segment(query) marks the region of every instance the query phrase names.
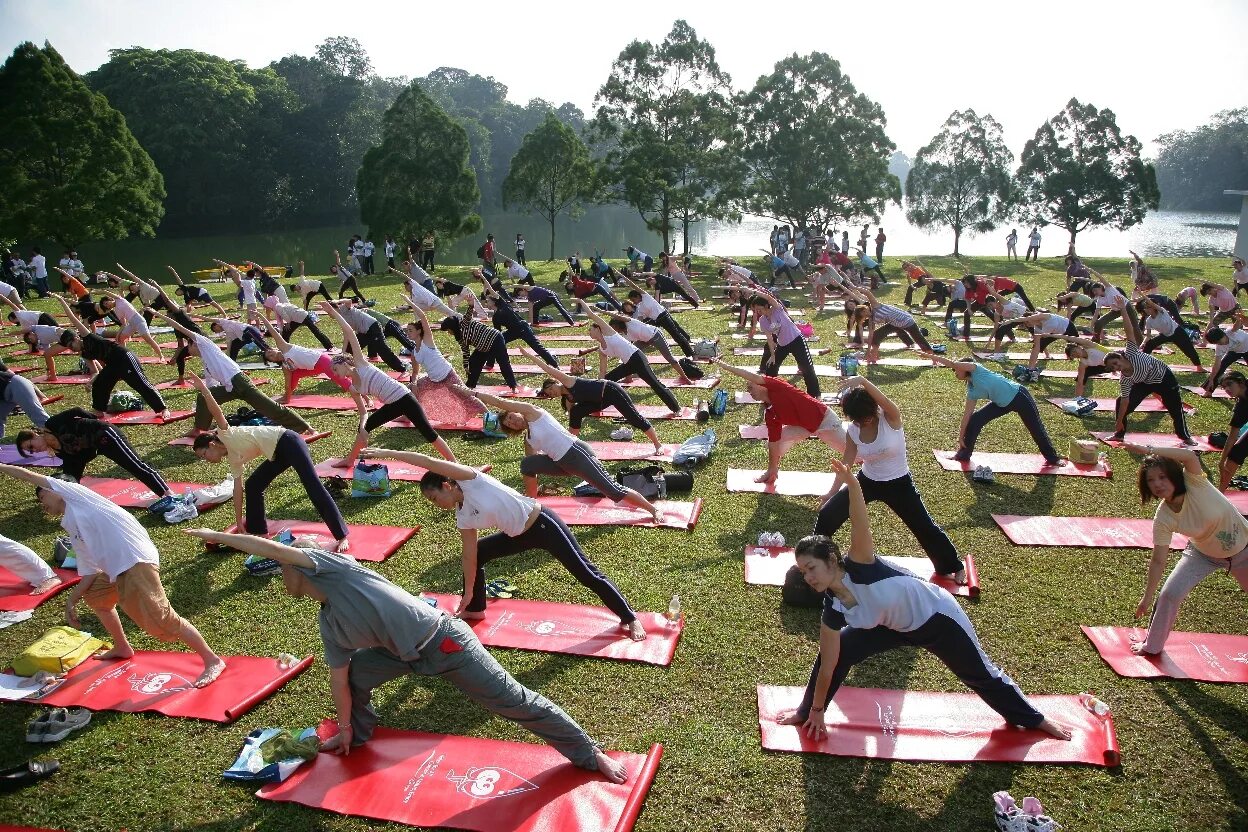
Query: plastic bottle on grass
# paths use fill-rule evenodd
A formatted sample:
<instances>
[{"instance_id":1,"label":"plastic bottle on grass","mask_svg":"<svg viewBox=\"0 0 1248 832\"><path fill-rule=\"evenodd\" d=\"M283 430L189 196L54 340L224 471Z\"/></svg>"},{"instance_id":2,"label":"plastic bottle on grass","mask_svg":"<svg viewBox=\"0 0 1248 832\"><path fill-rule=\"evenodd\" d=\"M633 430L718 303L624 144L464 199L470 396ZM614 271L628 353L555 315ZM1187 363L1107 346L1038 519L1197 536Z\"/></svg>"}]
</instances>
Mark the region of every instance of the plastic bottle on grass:
<instances>
[{"instance_id":1,"label":"plastic bottle on grass","mask_svg":"<svg viewBox=\"0 0 1248 832\"><path fill-rule=\"evenodd\" d=\"M1079 699L1082 705L1090 712L1103 719L1109 715L1110 709L1108 705L1090 692L1086 691L1080 694Z\"/></svg>"},{"instance_id":2,"label":"plastic bottle on grass","mask_svg":"<svg viewBox=\"0 0 1248 832\"><path fill-rule=\"evenodd\" d=\"M665 618L672 623L680 621L682 617L680 596L678 594L671 597L665 614Z\"/></svg>"}]
</instances>

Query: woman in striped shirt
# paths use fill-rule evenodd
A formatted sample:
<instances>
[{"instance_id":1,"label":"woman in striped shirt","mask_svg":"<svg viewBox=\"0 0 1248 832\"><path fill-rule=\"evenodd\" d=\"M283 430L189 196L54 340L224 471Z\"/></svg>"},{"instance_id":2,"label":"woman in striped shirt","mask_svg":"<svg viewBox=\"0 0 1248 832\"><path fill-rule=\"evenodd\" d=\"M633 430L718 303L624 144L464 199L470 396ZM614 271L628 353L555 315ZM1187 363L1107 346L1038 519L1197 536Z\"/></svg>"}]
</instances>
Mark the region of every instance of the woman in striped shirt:
<instances>
[{"instance_id":1,"label":"woman in striped shirt","mask_svg":"<svg viewBox=\"0 0 1248 832\"><path fill-rule=\"evenodd\" d=\"M467 385L470 389L476 386L487 363L497 366L506 384L514 393L518 385L507 351L505 336L498 330L462 314L445 317L440 324L440 329L451 333L459 343L468 371Z\"/></svg>"},{"instance_id":2,"label":"woman in striped shirt","mask_svg":"<svg viewBox=\"0 0 1248 832\"><path fill-rule=\"evenodd\" d=\"M845 302L845 310L858 321L869 322L869 333L868 342L870 346L867 357L869 364L878 360L880 343L890 334L895 334L908 347L916 344L925 352L932 352L931 347L914 319L909 313L894 306L882 303L868 290L845 285L845 289L849 297Z\"/></svg>"},{"instance_id":3,"label":"woman in striped shirt","mask_svg":"<svg viewBox=\"0 0 1248 832\"><path fill-rule=\"evenodd\" d=\"M1121 377L1114 438L1121 441L1125 434L1126 417L1149 395L1158 395L1172 418L1176 434L1186 446L1195 444L1186 427L1180 385L1168 365L1140 350L1141 334L1135 310L1122 296L1117 301L1117 309L1122 315L1127 342L1126 350L1107 353L1105 361L1106 368L1120 373Z\"/></svg>"}]
</instances>

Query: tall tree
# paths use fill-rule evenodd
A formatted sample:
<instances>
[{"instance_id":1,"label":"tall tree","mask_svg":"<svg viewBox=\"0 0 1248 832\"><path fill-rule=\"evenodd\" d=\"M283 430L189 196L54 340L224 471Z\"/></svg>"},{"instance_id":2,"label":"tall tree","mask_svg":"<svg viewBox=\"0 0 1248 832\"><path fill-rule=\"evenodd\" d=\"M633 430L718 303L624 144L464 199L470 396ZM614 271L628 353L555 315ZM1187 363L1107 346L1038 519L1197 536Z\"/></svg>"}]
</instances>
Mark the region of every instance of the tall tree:
<instances>
[{"instance_id":1,"label":"tall tree","mask_svg":"<svg viewBox=\"0 0 1248 832\"><path fill-rule=\"evenodd\" d=\"M617 197L637 210L649 228L661 234L665 251L671 251L670 238L676 219L730 215L732 208L720 195L734 184L723 180L734 168L724 163L731 124L723 115L730 111L730 78L717 64L714 47L700 38L685 20L676 20L664 41L657 46L647 41L632 41L619 55L606 82L595 97L597 109L592 125L595 140L611 144L605 159L605 178L614 185Z\"/></svg>"},{"instance_id":2,"label":"tall tree","mask_svg":"<svg viewBox=\"0 0 1248 832\"><path fill-rule=\"evenodd\" d=\"M1162 149L1155 163L1162 207L1178 210L1211 210L1238 211L1241 197L1224 195L1224 189L1248 189L1248 107L1218 112L1209 123L1191 131L1177 131L1165 134L1156 139Z\"/></svg>"},{"instance_id":3,"label":"tall tree","mask_svg":"<svg viewBox=\"0 0 1248 832\"><path fill-rule=\"evenodd\" d=\"M404 240L432 232L449 241L481 229L481 218L473 210L480 198L475 175L469 165L469 147L467 133L414 81L384 114L381 143L366 152L357 180L361 217L375 236L394 235Z\"/></svg>"},{"instance_id":4,"label":"tall tree","mask_svg":"<svg viewBox=\"0 0 1248 832\"><path fill-rule=\"evenodd\" d=\"M41 49L28 41L18 46L0 70L0 153L0 236L29 239L48 238L69 248L89 239L121 239L133 234L153 236L163 214L164 184L156 166L128 128L124 117L80 78L48 43Z\"/></svg>"},{"instance_id":5,"label":"tall tree","mask_svg":"<svg viewBox=\"0 0 1248 832\"><path fill-rule=\"evenodd\" d=\"M947 226L954 231L954 256L959 256L960 235L967 230L982 233L990 231L1006 219L1011 208L1013 156L1004 142L1001 125L990 115L980 116L972 109L952 112L941 130L916 156L906 181L907 219L920 228Z\"/></svg>"},{"instance_id":6,"label":"tall tree","mask_svg":"<svg viewBox=\"0 0 1248 832\"><path fill-rule=\"evenodd\" d=\"M1063 110L1042 125L1024 147L1016 177L1023 219L1029 222L1055 225L1067 231L1073 245L1079 232L1089 227L1108 226L1122 230L1141 222L1149 209L1157 209L1160 197L1154 166L1141 159L1141 143L1133 136L1121 134L1113 111L1083 104L1073 97Z\"/></svg>"},{"instance_id":7,"label":"tall tree","mask_svg":"<svg viewBox=\"0 0 1248 832\"><path fill-rule=\"evenodd\" d=\"M800 227L826 227L834 221L870 217L878 219L888 201L900 202L900 182L888 169L895 146L885 133L886 120L881 106L856 90L835 59L818 51L806 56L792 55L778 62L770 75L760 77L752 90L740 97L740 110L744 115L738 130L737 145L749 171L742 206L746 211Z\"/></svg>"},{"instance_id":8,"label":"tall tree","mask_svg":"<svg viewBox=\"0 0 1248 832\"><path fill-rule=\"evenodd\" d=\"M552 112L548 112L544 121L533 131L527 135L513 159L502 189L504 206L518 205L536 212L549 223L551 231L549 261L555 258L555 221L564 211L574 216L579 210L582 202L594 198L594 168L586 145L572 128L566 125Z\"/></svg>"}]
</instances>

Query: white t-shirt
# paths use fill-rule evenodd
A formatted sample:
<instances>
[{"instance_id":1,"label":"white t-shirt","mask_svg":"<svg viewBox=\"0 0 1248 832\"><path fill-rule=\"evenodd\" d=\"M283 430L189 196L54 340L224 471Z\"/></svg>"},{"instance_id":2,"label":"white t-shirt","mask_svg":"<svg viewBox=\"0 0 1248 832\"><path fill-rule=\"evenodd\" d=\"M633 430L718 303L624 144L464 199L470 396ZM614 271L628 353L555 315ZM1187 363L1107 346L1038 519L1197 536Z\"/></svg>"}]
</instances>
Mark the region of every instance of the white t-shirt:
<instances>
[{"instance_id":1,"label":"white t-shirt","mask_svg":"<svg viewBox=\"0 0 1248 832\"><path fill-rule=\"evenodd\" d=\"M133 305L125 299L120 297L115 300L114 312L124 327L131 319L140 315Z\"/></svg>"},{"instance_id":2,"label":"white t-shirt","mask_svg":"<svg viewBox=\"0 0 1248 832\"><path fill-rule=\"evenodd\" d=\"M526 246L526 240L523 238L518 238L515 243L515 247L517 251L524 251Z\"/></svg>"},{"instance_id":3,"label":"white t-shirt","mask_svg":"<svg viewBox=\"0 0 1248 832\"><path fill-rule=\"evenodd\" d=\"M636 311L639 317L649 320L655 320L666 311L665 307L649 293L643 293L641 298L636 305Z\"/></svg>"},{"instance_id":4,"label":"white t-shirt","mask_svg":"<svg viewBox=\"0 0 1248 832\"><path fill-rule=\"evenodd\" d=\"M356 256L364 256L365 250L365 245L363 241L358 240L353 243L352 253Z\"/></svg>"},{"instance_id":5,"label":"white t-shirt","mask_svg":"<svg viewBox=\"0 0 1248 832\"><path fill-rule=\"evenodd\" d=\"M300 370L313 370L320 359L326 354L325 350L292 344L284 354L284 361L290 368Z\"/></svg>"},{"instance_id":6,"label":"white t-shirt","mask_svg":"<svg viewBox=\"0 0 1248 832\"><path fill-rule=\"evenodd\" d=\"M393 258L395 254L396 248L396 244L392 241L388 241L384 244L385 256L388 258Z\"/></svg>"},{"instance_id":7,"label":"white t-shirt","mask_svg":"<svg viewBox=\"0 0 1248 832\"><path fill-rule=\"evenodd\" d=\"M1038 334L1045 335L1054 335L1063 334L1067 331L1069 323L1068 319L1064 316L1050 313L1042 322L1038 328Z\"/></svg>"},{"instance_id":8,"label":"white t-shirt","mask_svg":"<svg viewBox=\"0 0 1248 832\"><path fill-rule=\"evenodd\" d=\"M1238 269L1233 272L1233 278L1235 283L1239 285L1248 285L1248 267Z\"/></svg>"},{"instance_id":9,"label":"white t-shirt","mask_svg":"<svg viewBox=\"0 0 1248 832\"><path fill-rule=\"evenodd\" d=\"M535 500L521 495L488 474L478 472L474 478L457 482L463 493L463 505L456 510L456 524L459 529L479 529L497 528L505 534L513 537L522 533L530 515L537 504Z\"/></svg>"},{"instance_id":10,"label":"white t-shirt","mask_svg":"<svg viewBox=\"0 0 1248 832\"><path fill-rule=\"evenodd\" d=\"M960 280L956 280L949 284L951 301L965 301L966 297L966 286Z\"/></svg>"},{"instance_id":11,"label":"white t-shirt","mask_svg":"<svg viewBox=\"0 0 1248 832\"><path fill-rule=\"evenodd\" d=\"M363 250L364 256L373 256L375 249L375 245L370 241L366 241L363 246Z\"/></svg>"},{"instance_id":12,"label":"white t-shirt","mask_svg":"<svg viewBox=\"0 0 1248 832\"><path fill-rule=\"evenodd\" d=\"M1030 233L1029 238L1030 246L1034 247L1038 247L1041 242L1041 234L1037 231Z\"/></svg>"},{"instance_id":13,"label":"white t-shirt","mask_svg":"<svg viewBox=\"0 0 1248 832\"><path fill-rule=\"evenodd\" d=\"M422 285L415 279L407 279L407 288L415 305L425 312L443 305L440 298Z\"/></svg>"},{"instance_id":14,"label":"white t-shirt","mask_svg":"<svg viewBox=\"0 0 1248 832\"><path fill-rule=\"evenodd\" d=\"M244 278L240 280L240 285L243 295L243 301L244 305L254 305L257 303L256 296L256 282L252 279Z\"/></svg>"},{"instance_id":15,"label":"white t-shirt","mask_svg":"<svg viewBox=\"0 0 1248 832\"><path fill-rule=\"evenodd\" d=\"M1226 344L1218 345L1215 350L1220 357L1228 352L1243 353L1248 353L1248 331L1240 330L1232 330L1227 333L1228 339Z\"/></svg>"},{"instance_id":16,"label":"white t-shirt","mask_svg":"<svg viewBox=\"0 0 1248 832\"><path fill-rule=\"evenodd\" d=\"M13 313L16 317L16 321L21 332L29 331L36 325L42 313L36 310L14 310Z\"/></svg>"},{"instance_id":17,"label":"white t-shirt","mask_svg":"<svg viewBox=\"0 0 1248 832\"><path fill-rule=\"evenodd\" d=\"M513 260L507 269L507 271L509 276L515 280L520 280L529 276L530 271Z\"/></svg>"},{"instance_id":18,"label":"white t-shirt","mask_svg":"<svg viewBox=\"0 0 1248 832\"><path fill-rule=\"evenodd\" d=\"M112 581L138 563L149 563L159 566L159 553L146 531L129 512L80 484L50 478L48 487L65 501L65 511L61 524L71 539L73 549L78 559L78 572L82 577L103 573Z\"/></svg>"},{"instance_id":19,"label":"white t-shirt","mask_svg":"<svg viewBox=\"0 0 1248 832\"><path fill-rule=\"evenodd\" d=\"M1010 319L1020 317L1027 313L1027 307L1022 301L1014 298L1011 298L1002 303L1001 308L1004 318Z\"/></svg>"},{"instance_id":20,"label":"white t-shirt","mask_svg":"<svg viewBox=\"0 0 1248 832\"><path fill-rule=\"evenodd\" d=\"M1085 366L1090 367L1100 367L1104 366L1105 360L1107 353L1101 350L1093 348L1086 348L1087 357L1080 362Z\"/></svg>"},{"instance_id":21,"label":"white t-shirt","mask_svg":"<svg viewBox=\"0 0 1248 832\"><path fill-rule=\"evenodd\" d=\"M543 411L537 420L528 423L528 443L533 450L554 460L560 460L578 440L547 412Z\"/></svg>"},{"instance_id":22,"label":"white t-shirt","mask_svg":"<svg viewBox=\"0 0 1248 832\"><path fill-rule=\"evenodd\" d=\"M37 325L30 327L30 331L34 332L36 336L37 344L38 349L42 351L49 349L52 345L58 343L60 335L63 330L57 326Z\"/></svg>"},{"instance_id":23,"label":"white t-shirt","mask_svg":"<svg viewBox=\"0 0 1248 832\"><path fill-rule=\"evenodd\" d=\"M1117 298L1124 297L1120 291L1115 287L1111 285L1107 285L1104 292L1101 296L1094 299L1095 306L1099 309L1114 308L1117 303Z\"/></svg>"},{"instance_id":24,"label":"white t-shirt","mask_svg":"<svg viewBox=\"0 0 1248 832\"><path fill-rule=\"evenodd\" d=\"M619 335L613 333L605 336L601 351L608 357L617 359L623 362L631 358L634 353L637 352L637 348L627 340Z\"/></svg>"},{"instance_id":25,"label":"white t-shirt","mask_svg":"<svg viewBox=\"0 0 1248 832\"><path fill-rule=\"evenodd\" d=\"M412 353L411 358L424 369L426 374L431 381L440 382L447 378L453 368L441 353L436 346L427 345L422 342L417 350Z\"/></svg>"},{"instance_id":26,"label":"white t-shirt","mask_svg":"<svg viewBox=\"0 0 1248 832\"><path fill-rule=\"evenodd\" d=\"M631 319L626 322L626 336L628 340L637 343L647 343L657 335L660 331L655 327L634 319Z\"/></svg>"},{"instance_id":27,"label":"white t-shirt","mask_svg":"<svg viewBox=\"0 0 1248 832\"><path fill-rule=\"evenodd\" d=\"M212 321L217 325L229 340L240 340L245 336L246 325L233 320L217 318Z\"/></svg>"},{"instance_id":28,"label":"white t-shirt","mask_svg":"<svg viewBox=\"0 0 1248 832\"><path fill-rule=\"evenodd\" d=\"M285 302L278 302L273 306L273 310L281 321L285 323L301 323L307 319L309 313L298 306Z\"/></svg>"},{"instance_id":29,"label":"white t-shirt","mask_svg":"<svg viewBox=\"0 0 1248 832\"><path fill-rule=\"evenodd\" d=\"M781 258L785 264L790 267L796 267L800 266L800 260L792 253L786 250L781 256Z\"/></svg>"},{"instance_id":30,"label":"white t-shirt","mask_svg":"<svg viewBox=\"0 0 1248 832\"><path fill-rule=\"evenodd\" d=\"M857 445L857 458L862 464L862 471L865 476L876 482L884 482L906 476L909 472L904 429L892 429L882 414L878 417L877 437L872 443L864 443L861 437L859 426L852 422L846 424L846 433Z\"/></svg>"},{"instance_id":31,"label":"white t-shirt","mask_svg":"<svg viewBox=\"0 0 1248 832\"><path fill-rule=\"evenodd\" d=\"M30 265L34 271L34 276L38 279L45 279L48 275L46 264L46 259L42 254L38 254L31 258Z\"/></svg>"},{"instance_id":32,"label":"white t-shirt","mask_svg":"<svg viewBox=\"0 0 1248 832\"><path fill-rule=\"evenodd\" d=\"M307 295L318 291L323 286L322 281L306 278L298 281L296 285L297 292L301 295Z\"/></svg>"},{"instance_id":33,"label":"white t-shirt","mask_svg":"<svg viewBox=\"0 0 1248 832\"><path fill-rule=\"evenodd\" d=\"M420 282L431 281L430 275L420 266L413 262L409 266L409 273L412 279Z\"/></svg>"},{"instance_id":34,"label":"white t-shirt","mask_svg":"<svg viewBox=\"0 0 1248 832\"><path fill-rule=\"evenodd\" d=\"M1177 328L1177 323L1171 315L1164 309L1159 308L1157 313L1146 319L1146 327L1151 329L1164 336L1170 336L1174 334Z\"/></svg>"},{"instance_id":35,"label":"white t-shirt","mask_svg":"<svg viewBox=\"0 0 1248 832\"><path fill-rule=\"evenodd\" d=\"M222 387L228 392L232 392L232 379L242 371L238 364L221 351L215 342L203 335L195 334L194 341L203 364L205 380L210 386L214 385Z\"/></svg>"}]
</instances>

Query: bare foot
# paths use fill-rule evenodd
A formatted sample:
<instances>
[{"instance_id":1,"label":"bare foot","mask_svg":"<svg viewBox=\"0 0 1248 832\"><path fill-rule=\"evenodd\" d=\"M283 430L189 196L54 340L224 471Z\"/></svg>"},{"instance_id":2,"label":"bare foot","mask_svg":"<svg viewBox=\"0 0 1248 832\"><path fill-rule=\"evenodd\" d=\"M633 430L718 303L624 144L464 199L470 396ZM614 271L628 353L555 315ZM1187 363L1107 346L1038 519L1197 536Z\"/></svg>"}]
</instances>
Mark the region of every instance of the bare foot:
<instances>
[{"instance_id":1,"label":"bare foot","mask_svg":"<svg viewBox=\"0 0 1248 832\"><path fill-rule=\"evenodd\" d=\"M355 462L347 458L340 458L331 462L331 467L340 469L351 468Z\"/></svg>"},{"instance_id":2,"label":"bare foot","mask_svg":"<svg viewBox=\"0 0 1248 832\"><path fill-rule=\"evenodd\" d=\"M965 568L949 575L951 579L956 585L964 586L968 584L968 580Z\"/></svg>"},{"instance_id":3,"label":"bare foot","mask_svg":"<svg viewBox=\"0 0 1248 832\"><path fill-rule=\"evenodd\" d=\"M129 647L122 648L118 647L113 647L112 649L96 654L92 657L98 660L127 659L133 657L134 653L133 649Z\"/></svg>"},{"instance_id":4,"label":"bare foot","mask_svg":"<svg viewBox=\"0 0 1248 832\"><path fill-rule=\"evenodd\" d=\"M458 617L463 620L471 621L482 620L486 617L486 613L483 611L479 612L475 611L465 611L460 613Z\"/></svg>"},{"instance_id":5,"label":"bare foot","mask_svg":"<svg viewBox=\"0 0 1248 832\"><path fill-rule=\"evenodd\" d=\"M656 455L662 453L662 445L657 443L654 446L654 452Z\"/></svg>"},{"instance_id":6,"label":"bare foot","mask_svg":"<svg viewBox=\"0 0 1248 832\"><path fill-rule=\"evenodd\" d=\"M776 719L776 724L783 725L800 725L804 724L806 720L799 715L796 711L793 711L782 715Z\"/></svg>"},{"instance_id":7,"label":"bare foot","mask_svg":"<svg viewBox=\"0 0 1248 832\"><path fill-rule=\"evenodd\" d=\"M350 548L350 543L347 537L337 541L334 551L341 553L347 553Z\"/></svg>"},{"instance_id":8,"label":"bare foot","mask_svg":"<svg viewBox=\"0 0 1248 832\"><path fill-rule=\"evenodd\" d=\"M626 782L628 778L627 770L623 764L612 759L603 752L598 750L595 757L598 770L603 776L611 782L617 784L622 784Z\"/></svg>"},{"instance_id":9,"label":"bare foot","mask_svg":"<svg viewBox=\"0 0 1248 832\"><path fill-rule=\"evenodd\" d=\"M1132 652L1137 655L1148 656L1154 655L1156 654L1149 653L1144 650L1145 642L1141 641L1132 641L1131 648Z\"/></svg>"},{"instance_id":10,"label":"bare foot","mask_svg":"<svg viewBox=\"0 0 1248 832\"><path fill-rule=\"evenodd\" d=\"M1071 740L1071 732L1047 717L1037 727L1037 729L1057 739L1067 741Z\"/></svg>"},{"instance_id":11,"label":"bare foot","mask_svg":"<svg viewBox=\"0 0 1248 832\"><path fill-rule=\"evenodd\" d=\"M170 418L171 412L169 409L165 409L158 414L159 418L166 421Z\"/></svg>"},{"instance_id":12,"label":"bare foot","mask_svg":"<svg viewBox=\"0 0 1248 832\"><path fill-rule=\"evenodd\" d=\"M41 595L48 592L62 583L61 578L54 575L53 576L34 586L29 595L36 596Z\"/></svg>"},{"instance_id":13,"label":"bare foot","mask_svg":"<svg viewBox=\"0 0 1248 832\"><path fill-rule=\"evenodd\" d=\"M226 668L226 664L224 660L217 656L215 661L206 665L203 673L198 677L194 683L195 688L203 688L217 680Z\"/></svg>"},{"instance_id":14,"label":"bare foot","mask_svg":"<svg viewBox=\"0 0 1248 832\"><path fill-rule=\"evenodd\" d=\"M620 625L628 630L629 636L633 641L642 641L646 639L647 634L639 619L635 619L627 624Z\"/></svg>"},{"instance_id":15,"label":"bare foot","mask_svg":"<svg viewBox=\"0 0 1248 832\"><path fill-rule=\"evenodd\" d=\"M765 471L764 473L755 478L754 482L761 483L772 483L778 478L778 472Z\"/></svg>"},{"instance_id":16,"label":"bare foot","mask_svg":"<svg viewBox=\"0 0 1248 832\"><path fill-rule=\"evenodd\" d=\"M290 396L283 395L276 398L275 401L280 404L287 405L291 400Z\"/></svg>"}]
</instances>

